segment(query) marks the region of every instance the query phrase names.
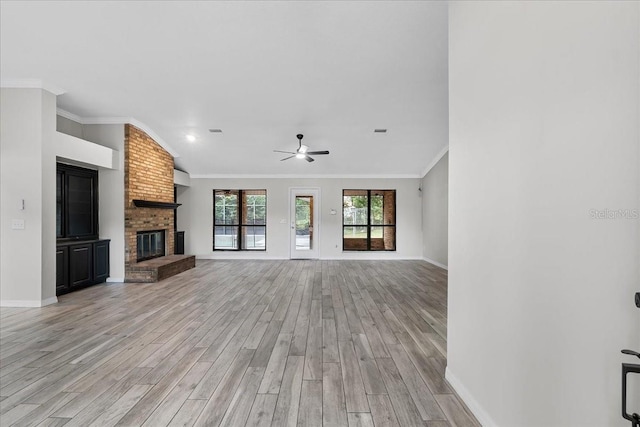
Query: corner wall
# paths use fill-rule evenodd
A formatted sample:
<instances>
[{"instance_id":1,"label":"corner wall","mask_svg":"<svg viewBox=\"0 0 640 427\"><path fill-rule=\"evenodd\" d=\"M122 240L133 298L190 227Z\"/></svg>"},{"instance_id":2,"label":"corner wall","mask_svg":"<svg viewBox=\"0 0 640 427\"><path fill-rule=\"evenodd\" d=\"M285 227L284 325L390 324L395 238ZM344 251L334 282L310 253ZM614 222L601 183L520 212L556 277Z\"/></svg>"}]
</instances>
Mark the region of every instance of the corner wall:
<instances>
[{"instance_id":1,"label":"corner wall","mask_svg":"<svg viewBox=\"0 0 640 427\"><path fill-rule=\"evenodd\" d=\"M422 180L422 208L423 256L425 260L443 268L447 268L448 260L448 211L449 189L449 156L447 152L428 172Z\"/></svg>"},{"instance_id":2,"label":"corner wall","mask_svg":"<svg viewBox=\"0 0 640 427\"><path fill-rule=\"evenodd\" d=\"M620 362L633 360L619 353L622 348L640 349L640 311L633 305L633 296L640 285L639 241L640 177L639 111L640 2L454 2L450 4L450 201L448 350L447 377L485 426L629 426L620 414Z\"/></svg>"},{"instance_id":3,"label":"corner wall","mask_svg":"<svg viewBox=\"0 0 640 427\"><path fill-rule=\"evenodd\" d=\"M53 150L53 138L55 131L55 116L56 96L41 89L12 89L2 88L0 99L0 297L0 306L38 307L56 302L55 287L55 210L55 154ZM23 221L23 229L15 229L12 225L14 220Z\"/></svg>"}]
</instances>

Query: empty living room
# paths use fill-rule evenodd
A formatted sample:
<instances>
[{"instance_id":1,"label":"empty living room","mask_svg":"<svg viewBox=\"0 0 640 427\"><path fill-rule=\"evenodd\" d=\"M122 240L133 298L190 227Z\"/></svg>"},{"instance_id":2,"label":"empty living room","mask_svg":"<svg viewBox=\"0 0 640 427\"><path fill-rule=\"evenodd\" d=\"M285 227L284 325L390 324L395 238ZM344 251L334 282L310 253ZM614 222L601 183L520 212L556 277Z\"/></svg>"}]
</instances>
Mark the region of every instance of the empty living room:
<instances>
[{"instance_id":1,"label":"empty living room","mask_svg":"<svg viewBox=\"0 0 640 427\"><path fill-rule=\"evenodd\" d=\"M178 426L619 427L640 425L640 1L61 1L0 1L0 426Z\"/></svg>"}]
</instances>

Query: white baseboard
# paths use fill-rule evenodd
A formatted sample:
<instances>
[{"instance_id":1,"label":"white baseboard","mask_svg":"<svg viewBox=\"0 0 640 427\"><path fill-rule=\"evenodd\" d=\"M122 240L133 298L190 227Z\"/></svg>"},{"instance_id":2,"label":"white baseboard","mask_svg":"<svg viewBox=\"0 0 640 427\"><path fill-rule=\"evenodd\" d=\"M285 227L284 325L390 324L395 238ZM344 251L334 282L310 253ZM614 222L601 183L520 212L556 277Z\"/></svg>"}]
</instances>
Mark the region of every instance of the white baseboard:
<instances>
[{"instance_id":1,"label":"white baseboard","mask_svg":"<svg viewBox=\"0 0 640 427\"><path fill-rule=\"evenodd\" d=\"M207 255L196 255L196 260L285 260L290 258L275 257L269 256L257 256L250 254L240 252L236 253L215 255L205 254Z\"/></svg>"},{"instance_id":2,"label":"white baseboard","mask_svg":"<svg viewBox=\"0 0 640 427\"><path fill-rule=\"evenodd\" d=\"M58 302L58 300L56 296L49 298L41 301L41 306L43 307L49 305L54 304Z\"/></svg>"},{"instance_id":3,"label":"white baseboard","mask_svg":"<svg viewBox=\"0 0 640 427\"><path fill-rule=\"evenodd\" d=\"M373 261L400 261L419 260L423 259L419 257L403 257L401 258L393 257L388 254L384 253L384 251L380 251L380 253L376 253L376 251L362 251L354 253L350 252L345 252L342 256L336 257L320 257L319 260L334 260L336 261L345 260L354 261L352 260Z\"/></svg>"},{"instance_id":4,"label":"white baseboard","mask_svg":"<svg viewBox=\"0 0 640 427\"><path fill-rule=\"evenodd\" d=\"M483 427L497 427L497 425L484 409L451 371L447 365L445 372L445 378L458 395L464 402Z\"/></svg>"},{"instance_id":5,"label":"white baseboard","mask_svg":"<svg viewBox=\"0 0 640 427\"><path fill-rule=\"evenodd\" d=\"M429 263L444 269L448 271L448 266L440 263L434 260L424 257L421 259Z\"/></svg>"},{"instance_id":6,"label":"white baseboard","mask_svg":"<svg viewBox=\"0 0 640 427\"><path fill-rule=\"evenodd\" d=\"M33 308L42 307L53 304L57 303L58 301L57 297L53 297L42 300L0 300L0 307L12 307Z\"/></svg>"},{"instance_id":7,"label":"white baseboard","mask_svg":"<svg viewBox=\"0 0 640 427\"><path fill-rule=\"evenodd\" d=\"M110 277L106 279L107 284L108 283L124 283L124 278L114 278Z\"/></svg>"},{"instance_id":8,"label":"white baseboard","mask_svg":"<svg viewBox=\"0 0 640 427\"><path fill-rule=\"evenodd\" d=\"M382 252L380 253L365 251L353 253L347 252L340 256L333 256L329 257L321 256L317 260L334 260L338 261L343 260L361 260L365 261L370 260L387 260L392 261L421 260L425 259L421 257L406 257L398 258ZM285 257L259 257L241 254L232 254L230 255L214 255L196 255L196 260L288 260L291 258Z\"/></svg>"}]
</instances>

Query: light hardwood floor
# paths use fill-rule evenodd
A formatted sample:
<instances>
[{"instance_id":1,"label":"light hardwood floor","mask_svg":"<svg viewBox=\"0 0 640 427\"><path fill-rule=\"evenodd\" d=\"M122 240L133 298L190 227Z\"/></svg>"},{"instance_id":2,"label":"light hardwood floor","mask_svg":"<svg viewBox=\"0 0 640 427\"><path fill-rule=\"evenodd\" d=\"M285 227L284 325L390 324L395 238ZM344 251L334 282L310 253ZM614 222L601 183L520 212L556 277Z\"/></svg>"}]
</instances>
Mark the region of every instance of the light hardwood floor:
<instances>
[{"instance_id":1,"label":"light hardwood floor","mask_svg":"<svg viewBox=\"0 0 640 427\"><path fill-rule=\"evenodd\" d=\"M97 286L59 298L59 304L38 309L1 308L0 313L0 425L5 426L246 426L479 426L443 378L446 362L446 271L420 261L217 261L198 261L197 268L155 284L114 284Z\"/></svg>"}]
</instances>

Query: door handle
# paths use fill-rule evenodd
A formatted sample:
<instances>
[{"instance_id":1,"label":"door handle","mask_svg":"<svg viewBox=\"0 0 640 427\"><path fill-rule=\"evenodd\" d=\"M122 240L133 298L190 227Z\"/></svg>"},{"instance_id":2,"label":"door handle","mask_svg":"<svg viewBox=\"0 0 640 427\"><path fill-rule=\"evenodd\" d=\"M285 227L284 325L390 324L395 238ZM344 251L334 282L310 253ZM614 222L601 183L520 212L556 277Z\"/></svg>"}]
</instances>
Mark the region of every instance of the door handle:
<instances>
[{"instance_id":1,"label":"door handle","mask_svg":"<svg viewBox=\"0 0 640 427\"><path fill-rule=\"evenodd\" d=\"M621 351L624 354L635 356L639 358L640 358L640 353L631 350L625 349Z\"/></svg>"},{"instance_id":2,"label":"door handle","mask_svg":"<svg viewBox=\"0 0 640 427\"><path fill-rule=\"evenodd\" d=\"M640 415L637 413L633 413L631 414L627 413L627 374L631 373L640 374L640 364L636 364L622 363L622 415L624 419L630 420L633 427L640 427ZM626 349L622 350L623 354L634 356L640 358L640 353L631 350Z\"/></svg>"}]
</instances>

